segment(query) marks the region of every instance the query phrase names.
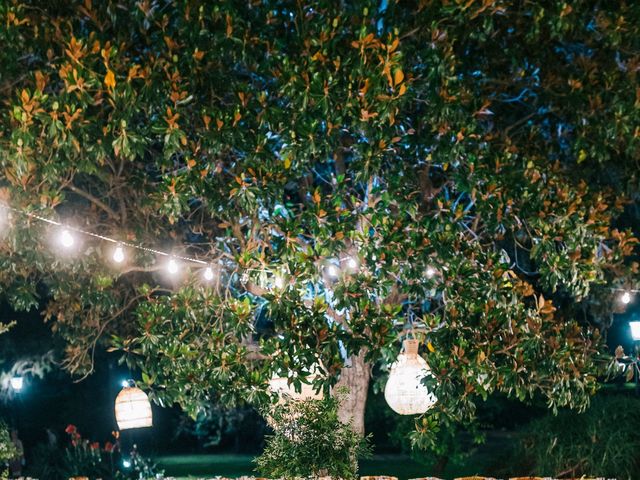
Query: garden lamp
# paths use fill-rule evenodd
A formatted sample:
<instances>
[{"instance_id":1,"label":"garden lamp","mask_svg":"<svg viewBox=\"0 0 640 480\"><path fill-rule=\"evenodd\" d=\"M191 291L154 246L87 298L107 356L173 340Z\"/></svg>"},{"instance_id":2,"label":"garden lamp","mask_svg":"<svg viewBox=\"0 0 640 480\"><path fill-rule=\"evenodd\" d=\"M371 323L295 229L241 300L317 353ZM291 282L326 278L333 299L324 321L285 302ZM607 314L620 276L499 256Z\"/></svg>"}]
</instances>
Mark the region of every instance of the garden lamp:
<instances>
[{"instance_id":1,"label":"garden lamp","mask_svg":"<svg viewBox=\"0 0 640 480\"><path fill-rule=\"evenodd\" d=\"M418 354L419 342L413 338L403 342L404 351L398 356L397 360L391 367L384 393L385 399L392 410L401 415L414 415L424 413L436 404L437 399L423 382L424 378L431 375L431 371L425 360Z\"/></svg>"},{"instance_id":2,"label":"garden lamp","mask_svg":"<svg viewBox=\"0 0 640 480\"><path fill-rule=\"evenodd\" d=\"M15 376L10 379L10 384L13 390L17 392L21 391L24 385L24 380L22 376Z\"/></svg>"},{"instance_id":3,"label":"garden lamp","mask_svg":"<svg viewBox=\"0 0 640 480\"><path fill-rule=\"evenodd\" d=\"M149 427L152 427L152 412L150 403L148 397L145 392L135 386L134 382L130 381L125 385L116 398L115 403L115 415L118 426L120 430Z\"/></svg>"}]
</instances>

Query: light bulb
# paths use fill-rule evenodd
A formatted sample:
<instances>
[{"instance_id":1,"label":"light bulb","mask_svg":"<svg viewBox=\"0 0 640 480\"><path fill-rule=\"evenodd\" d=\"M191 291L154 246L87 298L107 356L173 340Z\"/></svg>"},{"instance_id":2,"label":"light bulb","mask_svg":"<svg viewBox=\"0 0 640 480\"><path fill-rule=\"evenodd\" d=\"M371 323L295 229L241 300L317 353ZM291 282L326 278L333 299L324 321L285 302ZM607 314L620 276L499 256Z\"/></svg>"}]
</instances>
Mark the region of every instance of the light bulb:
<instances>
[{"instance_id":1,"label":"light bulb","mask_svg":"<svg viewBox=\"0 0 640 480\"><path fill-rule=\"evenodd\" d=\"M285 282L284 277L280 275L276 275L275 277L274 284L277 289L281 289L284 288L285 284Z\"/></svg>"},{"instance_id":2,"label":"light bulb","mask_svg":"<svg viewBox=\"0 0 640 480\"><path fill-rule=\"evenodd\" d=\"M122 461L123 467L127 469L131 467L131 462L128 460L125 459Z\"/></svg>"},{"instance_id":3,"label":"light bulb","mask_svg":"<svg viewBox=\"0 0 640 480\"><path fill-rule=\"evenodd\" d=\"M124 261L125 257L124 249L119 245L114 249L112 258L115 263L121 263Z\"/></svg>"},{"instance_id":4,"label":"light bulb","mask_svg":"<svg viewBox=\"0 0 640 480\"><path fill-rule=\"evenodd\" d=\"M19 376L15 376L10 379L10 384L13 390L17 392L21 391L23 387L24 383L24 381L23 377Z\"/></svg>"},{"instance_id":5,"label":"light bulb","mask_svg":"<svg viewBox=\"0 0 640 480\"><path fill-rule=\"evenodd\" d=\"M425 272L426 277L430 279L431 278L433 278L436 274L437 273L436 269L431 266L428 266Z\"/></svg>"},{"instance_id":6,"label":"light bulb","mask_svg":"<svg viewBox=\"0 0 640 480\"><path fill-rule=\"evenodd\" d=\"M69 230L65 229L63 229L60 233L59 238L59 242L63 247L67 248L71 248L75 243L75 239Z\"/></svg>"},{"instance_id":7,"label":"light bulb","mask_svg":"<svg viewBox=\"0 0 640 480\"><path fill-rule=\"evenodd\" d=\"M630 303L632 299L630 292L626 291L625 291L620 298L620 301L625 305Z\"/></svg>"},{"instance_id":8,"label":"light bulb","mask_svg":"<svg viewBox=\"0 0 640 480\"><path fill-rule=\"evenodd\" d=\"M333 264L329 264L325 269L327 276L333 279L337 279L338 278L340 274L340 270L337 266Z\"/></svg>"},{"instance_id":9,"label":"light bulb","mask_svg":"<svg viewBox=\"0 0 640 480\"><path fill-rule=\"evenodd\" d=\"M203 273L203 278L207 281L212 281L214 278L214 273L213 269L209 266L208 268L207 266Z\"/></svg>"},{"instance_id":10,"label":"light bulb","mask_svg":"<svg viewBox=\"0 0 640 480\"><path fill-rule=\"evenodd\" d=\"M359 264L358 260L356 258L352 257L348 257L346 260L346 265L349 270L354 272L358 270Z\"/></svg>"},{"instance_id":11,"label":"light bulb","mask_svg":"<svg viewBox=\"0 0 640 480\"><path fill-rule=\"evenodd\" d=\"M173 274L171 275L178 273L179 269L178 263L173 258L168 261L167 265L167 269L168 273Z\"/></svg>"}]
</instances>

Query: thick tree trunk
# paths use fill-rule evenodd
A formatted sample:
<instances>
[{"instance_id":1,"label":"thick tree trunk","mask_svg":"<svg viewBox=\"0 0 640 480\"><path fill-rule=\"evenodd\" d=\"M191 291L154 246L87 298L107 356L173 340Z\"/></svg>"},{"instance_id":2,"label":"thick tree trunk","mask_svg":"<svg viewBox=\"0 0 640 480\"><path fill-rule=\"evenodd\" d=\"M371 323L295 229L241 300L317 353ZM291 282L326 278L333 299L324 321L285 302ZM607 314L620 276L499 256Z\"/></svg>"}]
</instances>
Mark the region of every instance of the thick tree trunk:
<instances>
[{"instance_id":1,"label":"thick tree trunk","mask_svg":"<svg viewBox=\"0 0 640 480\"><path fill-rule=\"evenodd\" d=\"M362 435L365 433L364 422L364 416L370 378L370 366L365 360L366 353L363 349L358 355L350 356L349 363L342 369L340 378L335 388L346 386L349 390L348 395L341 407L339 413L340 420L344 422L352 421L356 431Z\"/></svg>"}]
</instances>

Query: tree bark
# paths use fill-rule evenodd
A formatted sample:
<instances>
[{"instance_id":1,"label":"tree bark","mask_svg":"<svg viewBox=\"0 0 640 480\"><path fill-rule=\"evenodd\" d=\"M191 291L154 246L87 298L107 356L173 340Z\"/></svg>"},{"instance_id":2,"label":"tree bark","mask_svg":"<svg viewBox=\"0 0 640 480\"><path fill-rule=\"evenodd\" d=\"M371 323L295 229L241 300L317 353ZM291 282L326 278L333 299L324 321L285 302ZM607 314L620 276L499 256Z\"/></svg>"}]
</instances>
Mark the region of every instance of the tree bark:
<instances>
[{"instance_id":1,"label":"tree bark","mask_svg":"<svg viewBox=\"0 0 640 480\"><path fill-rule=\"evenodd\" d=\"M365 432L364 417L369 384L371 371L370 366L365 360L366 351L362 350L358 355L351 356L347 365L342 369L340 378L336 385L336 389L343 386L348 388L349 392L339 410L339 417L342 422L353 422L353 426L356 431L364 436Z\"/></svg>"}]
</instances>

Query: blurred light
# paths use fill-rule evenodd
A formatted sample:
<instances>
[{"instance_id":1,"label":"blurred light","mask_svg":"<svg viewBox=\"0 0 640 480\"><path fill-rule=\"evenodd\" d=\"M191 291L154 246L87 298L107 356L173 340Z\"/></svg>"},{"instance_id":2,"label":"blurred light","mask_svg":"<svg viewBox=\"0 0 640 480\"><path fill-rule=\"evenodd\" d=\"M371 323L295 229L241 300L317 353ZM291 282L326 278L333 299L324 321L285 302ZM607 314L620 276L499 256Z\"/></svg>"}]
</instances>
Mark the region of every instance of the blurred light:
<instances>
[{"instance_id":1,"label":"blurred light","mask_svg":"<svg viewBox=\"0 0 640 480\"><path fill-rule=\"evenodd\" d=\"M13 390L17 392L21 391L24 385L24 381L23 377L19 376L15 376L10 379L10 384Z\"/></svg>"},{"instance_id":2,"label":"blurred light","mask_svg":"<svg viewBox=\"0 0 640 480\"><path fill-rule=\"evenodd\" d=\"M129 460L125 459L123 459L122 463L124 468L128 469L129 468L131 467L131 462Z\"/></svg>"},{"instance_id":3,"label":"blurred light","mask_svg":"<svg viewBox=\"0 0 640 480\"><path fill-rule=\"evenodd\" d=\"M122 263L125 259L125 255L123 247L119 245L114 249L112 258L115 263Z\"/></svg>"},{"instance_id":4,"label":"blurred light","mask_svg":"<svg viewBox=\"0 0 640 480\"><path fill-rule=\"evenodd\" d=\"M431 278L432 278L436 275L437 271L436 269L431 266L428 266L425 272L426 277L430 279Z\"/></svg>"},{"instance_id":5,"label":"blurred light","mask_svg":"<svg viewBox=\"0 0 640 480\"><path fill-rule=\"evenodd\" d=\"M357 259L351 256L346 259L346 263L345 261L347 267L350 271L355 272L357 271L359 267L359 263Z\"/></svg>"},{"instance_id":6,"label":"blurred light","mask_svg":"<svg viewBox=\"0 0 640 480\"><path fill-rule=\"evenodd\" d=\"M632 339L635 341L640 341L640 321L630 321L629 324L631 332Z\"/></svg>"},{"instance_id":7,"label":"blurred light","mask_svg":"<svg viewBox=\"0 0 640 480\"><path fill-rule=\"evenodd\" d=\"M207 281L211 282L214 278L215 277L213 269L209 266L208 268L207 266L203 273L203 278Z\"/></svg>"},{"instance_id":8,"label":"blurred light","mask_svg":"<svg viewBox=\"0 0 640 480\"><path fill-rule=\"evenodd\" d=\"M167 265L167 269L168 273L173 275L178 273L179 269L178 263L173 258L168 261Z\"/></svg>"},{"instance_id":9,"label":"blurred light","mask_svg":"<svg viewBox=\"0 0 640 480\"><path fill-rule=\"evenodd\" d=\"M277 289L283 289L285 285L285 280L283 276L281 275L276 275L274 280L274 284Z\"/></svg>"},{"instance_id":10,"label":"blurred light","mask_svg":"<svg viewBox=\"0 0 640 480\"><path fill-rule=\"evenodd\" d=\"M631 293L627 291L625 291L620 298L620 301L625 305L630 303L632 299Z\"/></svg>"},{"instance_id":11,"label":"blurred light","mask_svg":"<svg viewBox=\"0 0 640 480\"><path fill-rule=\"evenodd\" d=\"M121 386L124 387L129 387L130 385L130 384L128 380L124 380L121 382Z\"/></svg>"},{"instance_id":12,"label":"blurred light","mask_svg":"<svg viewBox=\"0 0 640 480\"><path fill-rule=\"evenodd\" d=\"M75 239L71 232L67 229L64 229L60 231L59 238L59 243L65 248L71 248L75 243Z\"/></svg>"},{"instance_id":13,"label":"blurred light","mask_svg":"<svg viewBox=\"0 0 640 480\"><path fill-rule=\"evenodd\" d=\"M328 277L334 280L340 276L340 269L332 263L328 265L327 265L324 270Z\"/></svg>"}]
</instances>

